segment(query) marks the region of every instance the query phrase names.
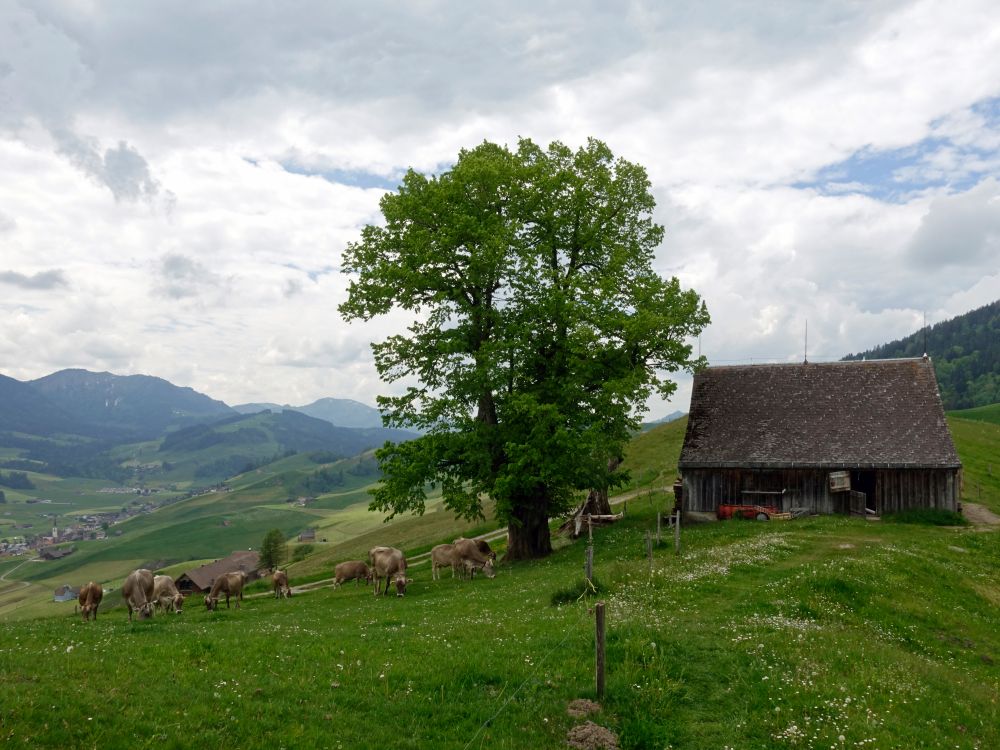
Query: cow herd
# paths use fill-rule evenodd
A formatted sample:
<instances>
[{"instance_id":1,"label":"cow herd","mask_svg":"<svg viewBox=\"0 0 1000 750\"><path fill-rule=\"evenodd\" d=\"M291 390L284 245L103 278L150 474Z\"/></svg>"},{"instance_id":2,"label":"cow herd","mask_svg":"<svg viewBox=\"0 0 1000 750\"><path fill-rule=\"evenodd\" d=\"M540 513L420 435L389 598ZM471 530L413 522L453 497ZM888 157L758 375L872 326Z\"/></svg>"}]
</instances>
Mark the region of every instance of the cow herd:
<instances>
[{"instance_id":1,"label":"cow herd","mask_svg":"<svg viewBox=\"0 0 1000 750\"><path fill-rule=\"evenodd\" d=\"M333 584L335 588L348 581L374 583L374 595L388 594L390 585L401 598L412 579L407 576L407 561L403 552L395 547L378 546L369 550L368 561L348 561L337 564L334 569ZM184 599L170 576L153 574L150 570L142 568L131 572L122 586L122 595L126 605L130 622L135 611L139 619L151 619L155 609L180 614ZM453 577L470 578L480 571L489 578L495 577L495 554L486 541L457 538L453 543L437 545L430 552L432 580L439 580L441 568L451 567ZM224 596L228 608L232 597L238 610L248 575L242 571L233 571L216 578L204 600L208 611L215 611ZM103 597L103 588L92 580L80 589L78 608L86 622L92 614L95 621L98 607ZM291 597L291 592L286 571L275 570L271 576L275 598Z\"/></svg>"}]
</instances>

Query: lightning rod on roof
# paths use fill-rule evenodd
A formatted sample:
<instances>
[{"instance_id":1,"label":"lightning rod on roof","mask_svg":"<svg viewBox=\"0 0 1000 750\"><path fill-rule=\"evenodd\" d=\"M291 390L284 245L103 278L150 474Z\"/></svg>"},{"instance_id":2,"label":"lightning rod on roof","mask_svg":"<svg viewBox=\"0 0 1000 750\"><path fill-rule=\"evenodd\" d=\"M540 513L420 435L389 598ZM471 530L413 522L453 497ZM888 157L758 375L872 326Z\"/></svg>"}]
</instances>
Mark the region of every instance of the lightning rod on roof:
<instances>
[{"instance_id":1,"label":"lightning rod on roof","mask_svg":"<svg viewBox=\"0 0 1000 750\"><path fill-rule=\"evenodd\" d=\"M808 321L806 318L805 323L805 329L804 352L804 364L808 364Z\"/></svg>"},{"instance_id":2,"label":"lightning rod on roof","mask_svg":"<svg viewBox=\"0 0 1000 750\"><path fill-rule=\"evenodd\" d=\"M926 312L927 311L923 311L923 329L924 349L924 353L923 355L924 359L928 359L927 335Z\"/></svg>"}]
</instances>

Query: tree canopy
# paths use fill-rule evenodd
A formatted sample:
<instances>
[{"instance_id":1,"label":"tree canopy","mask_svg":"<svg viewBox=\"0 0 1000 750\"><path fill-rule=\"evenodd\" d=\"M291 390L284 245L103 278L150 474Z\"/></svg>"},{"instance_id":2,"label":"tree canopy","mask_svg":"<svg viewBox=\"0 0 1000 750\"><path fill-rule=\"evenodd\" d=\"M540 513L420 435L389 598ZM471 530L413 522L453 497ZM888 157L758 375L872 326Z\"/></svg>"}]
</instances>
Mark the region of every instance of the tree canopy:
<instances>
[{"instance_id":1,"label":"tree canopy","mask_svg":"<svg viewBox=\"0 0 1000 750\"><path fill-rule=\"evenodd\" d=\"M663 279L653 269L654 253L665 231L651 219L655 204L644 168L614 156L604 143L592 139L576 152L557 142L544 149L523 138L516 151L488 142L461 152L453 168L435 177L408 170L398 191L382 197L383 225L368 225L343 254L343 269L352 276L348 299L339 308L345 319L370 319L401 308L415 317L407 331L373 343L374 361L384 381L405 381L402 395L378 397L388 426L419 427L425 434L413 441L383 447L377 454L384 477L373 494L372 509L390 513L423 512L427 488L441 486L445 505L464 518L482 517L486 496L493 500L497 518L509 526L508 557L534 557L551 551L548 519L570 510L580 489L613 486L624 478L613 467L653 392L668 396L676 387L666 374L698 366L687 343L709 322L704 304L694 291L682 290L677 278Z\"/></svg>"},{"instance_id":2,"label":"tree canopy","mask_svg":"<svg viewBox=\"0 0 1000 750\"><path fill-rule=\"evenodd\" d=\"M259 561L260 567L273 570L277 569L287 557L287 548L285 534L279 529L275 528L267 532L262 542L261 547Z\"/></svg>"}]
</instances>

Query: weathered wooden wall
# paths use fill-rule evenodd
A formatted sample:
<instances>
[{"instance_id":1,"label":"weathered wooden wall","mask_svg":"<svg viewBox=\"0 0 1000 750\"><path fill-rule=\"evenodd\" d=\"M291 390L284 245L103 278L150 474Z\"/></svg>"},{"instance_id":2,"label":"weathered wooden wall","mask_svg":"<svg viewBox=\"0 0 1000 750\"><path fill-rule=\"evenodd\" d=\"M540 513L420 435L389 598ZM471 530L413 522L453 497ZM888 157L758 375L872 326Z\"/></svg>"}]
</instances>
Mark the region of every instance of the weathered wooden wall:
<instances>
[{"instance_id":1,"label":"weathered wooden wall","mask_svg":"<svg viewBox=\"0 0 1000 750\"><path fill-rule=\"evenodd\" d=\"M774 506L784 511L794 507L807 507L819 513L849 513L848 492L831 493L829 489L829 469L812 469L806 468L784 469L719 468L715 469L684 469L683 474L683 506L688 511L714 512L720 503L748 503ZM911 508L936 508L956 510L960 497L960 475L958 469L879 469L874 471L874 497L869 497L868 504L880 513L889 513ZM781 491L785 494L755 494Z\"/></svg>"}]
</instances>

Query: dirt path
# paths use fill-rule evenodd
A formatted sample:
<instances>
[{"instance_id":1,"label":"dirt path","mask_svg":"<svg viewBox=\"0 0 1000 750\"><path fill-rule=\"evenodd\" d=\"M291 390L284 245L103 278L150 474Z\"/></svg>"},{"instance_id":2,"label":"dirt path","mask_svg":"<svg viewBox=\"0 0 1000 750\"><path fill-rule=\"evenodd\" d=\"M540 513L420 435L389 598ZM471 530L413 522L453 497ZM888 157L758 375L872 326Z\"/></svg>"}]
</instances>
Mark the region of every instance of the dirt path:
<instances>
[{"instance_id":1,"label":"dirt path","mask_svg":"<svg viewBox=\"0 0 1000 750\"><path fill-rule=\"evenodd\" d=\"M991 528L1000 526L1000 517L984 506L979 504L968 502L962 502L962 509L963 514L974 526Z\"/></svg>"}]
</instances>

